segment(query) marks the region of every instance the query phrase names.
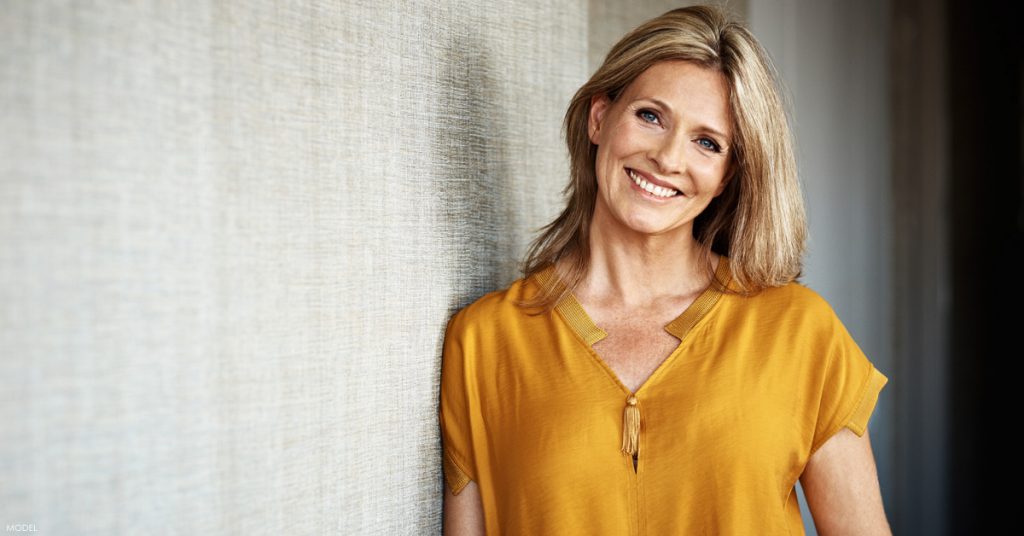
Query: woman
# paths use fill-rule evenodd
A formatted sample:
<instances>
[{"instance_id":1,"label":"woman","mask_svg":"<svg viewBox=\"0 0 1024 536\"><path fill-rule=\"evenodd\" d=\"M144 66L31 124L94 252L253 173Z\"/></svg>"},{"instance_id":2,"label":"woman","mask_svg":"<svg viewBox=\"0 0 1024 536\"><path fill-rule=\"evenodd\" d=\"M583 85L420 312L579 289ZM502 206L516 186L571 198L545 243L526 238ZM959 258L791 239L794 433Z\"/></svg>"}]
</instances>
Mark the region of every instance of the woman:
<instances>
[{"instance_id":1,"label":"woman","mask_svg":"<svg viewBox=\"0 0 1024 536\"><path fill-rule=\"evenodd\" d=\"M795 483L800 479L819 532L889 535L866 425L887 378L865 357L828 304L798 280L806 235L804 213L785 113L768 56L748 31L712 6L675 9L638 27L615 45L597 72L574 96L564 120L572 170L568 207L532 244L521 278L507 288L487 294L452 316L446 331L442 367L440 421L444 452L446 534L762 534L803 534Z\"/></svg>"}]
</instances>

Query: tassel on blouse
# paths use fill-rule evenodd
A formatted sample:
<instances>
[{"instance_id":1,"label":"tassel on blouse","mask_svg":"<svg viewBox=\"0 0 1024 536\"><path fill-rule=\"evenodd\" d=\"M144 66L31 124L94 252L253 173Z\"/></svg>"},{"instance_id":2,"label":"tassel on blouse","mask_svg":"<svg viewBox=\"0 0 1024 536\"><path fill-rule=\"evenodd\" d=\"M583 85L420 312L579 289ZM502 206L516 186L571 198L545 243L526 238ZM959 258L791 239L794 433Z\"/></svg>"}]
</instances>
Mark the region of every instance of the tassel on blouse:
<instances>
[{"instance_id":1,"label":"tassel on blouse","mask_svg":"<svg viewBox=\"0 0 1024 536\"><path fill-rule=\"evenodd\" d=\"M640 420L639 410L635 396L631 395L627 400L627 404L624 411L623 422L623 431L622 452L635 456L638 450L638 440Z\"/></svg>"}]
</instances>

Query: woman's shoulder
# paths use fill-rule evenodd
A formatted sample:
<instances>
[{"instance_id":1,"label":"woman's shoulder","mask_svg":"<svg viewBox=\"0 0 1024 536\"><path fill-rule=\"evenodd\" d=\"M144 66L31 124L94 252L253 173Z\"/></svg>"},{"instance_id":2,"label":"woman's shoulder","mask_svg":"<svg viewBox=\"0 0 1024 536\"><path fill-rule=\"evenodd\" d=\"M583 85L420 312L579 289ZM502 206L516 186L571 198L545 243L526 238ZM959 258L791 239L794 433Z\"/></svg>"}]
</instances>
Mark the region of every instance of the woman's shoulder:
<instances>
[{"instance_id":1,"label":"woman's shoulder","mask_svg":"<svg viewBox=\"0 0 1024 536\"><path fill-rule=\"evenodd\" d=\"M525 299L532 290L532 277L520 277L504 287L484 293L459 309L453 314L449 322L449 329L460 331L489 326L499 326L507 323L515 316L522 314L517 302Z\"/></svg>"},{"instance_id":2,"label":"woman's shoulder","mask_svg":"<svg viewBox=\"0 0 1024 536\"><path fill-rule=\"evenodd\" d=\"M828 303L820 293L804 283L799 281L793 280L786 284L778 287L769 287L768 291L775 294L774 298L796 306L815 308L829 307Z\"/></svg>"},{"instance_id":3,"label":"woman's shoulder","mask_svg":"<svg viewBox=\"0 0 1024 536\"><path fill-rule=\"evenodd\" d=\"M835 311L829 302L817 291L801 282L795 280L780 286L766 288L750 296L737 296L737 304L744 309L755 311L761 311L782 317L797 317L813 319L820 321L832 321L835 317Z\"/></svg>"}]
</instances>

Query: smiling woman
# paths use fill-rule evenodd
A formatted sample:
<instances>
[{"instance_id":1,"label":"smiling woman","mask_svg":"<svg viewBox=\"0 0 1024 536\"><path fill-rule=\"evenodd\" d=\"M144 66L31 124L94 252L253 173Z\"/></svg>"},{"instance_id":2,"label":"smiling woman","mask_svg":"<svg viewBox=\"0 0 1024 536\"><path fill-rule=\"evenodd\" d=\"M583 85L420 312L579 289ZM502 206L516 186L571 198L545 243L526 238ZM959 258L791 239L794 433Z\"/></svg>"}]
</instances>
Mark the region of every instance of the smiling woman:
<instances>
[{"instance_id":1,"label":"smiling woman","mask_svg":"<svg viewBox=\"0 0 1024 536\"><path fill-rule=\"evenodd\" d=\"M728 101L729 88L724 76L717 70L702 67L687 61L663 61L647 69L613 103L603 94L592 97L589 137L598 148L596 163L598 194L593 225L603 229L612 229L615 220L623 222L630 232L651 235L671 235L692 236L693 220L724 190L729 169L728 151L732 121ZM666 240L679 242L679 238L666 236ZM643 238L622 237L631 241Z\"/></svg>"},{"instance_id":2,"label":"smiling woman","mask_svg":"<svg viewBox=\"0 0 1024 536\"><path fill-rule=\"evenodd\" d=\"M803 534L795 484L801 479L816 523L824 529L861 534L889 534L866 426L887 378L868 360L825 299L798 282L806 233L803 204L777 79L766 53L744 27L713 6L676 9L647 22L623 37L571 101L564 121L572 172L566 209L537 236L523 265L523 277L478 299L450 318L444 340L439 419L444 447L445 534Z\"/></svg>"}]
</instances>

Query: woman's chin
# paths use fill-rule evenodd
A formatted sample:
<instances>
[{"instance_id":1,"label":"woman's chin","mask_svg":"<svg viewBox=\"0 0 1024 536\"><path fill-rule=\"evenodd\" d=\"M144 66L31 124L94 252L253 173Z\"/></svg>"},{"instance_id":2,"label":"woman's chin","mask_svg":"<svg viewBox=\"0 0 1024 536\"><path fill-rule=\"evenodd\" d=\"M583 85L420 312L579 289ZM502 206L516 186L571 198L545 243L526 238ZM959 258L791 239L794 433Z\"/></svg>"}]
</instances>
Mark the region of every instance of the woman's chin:
<instances>
[{"instance_id":1,"label":"woman's chin","mask_svg":"<svg viewBox=\"0 0 1024 536\"><path fill-rule=\"evenodd\" d=\"M643 220L638 221L634 220L629 222L624 225L630 231L635 234L642 235L662 235L679 231L682 226L675 222L670 222Z\"/></svg>"},{"instance_id":2,"label":"woman's chin","mask_svg":"<svg viewBox=\"0 0 1024 536\"><path fill-rule=\"evenodd\" d=\"M655 236L683 232L689 227L689 223L679 221L679 212L666 210L662 207L658 207L652 210L651 206L619 206L609 211L607 206L597 206L593 222L608 231L619 234L646 235ZM669 215L668 212L676 212Z\"/></svg>"}]
</instances>

